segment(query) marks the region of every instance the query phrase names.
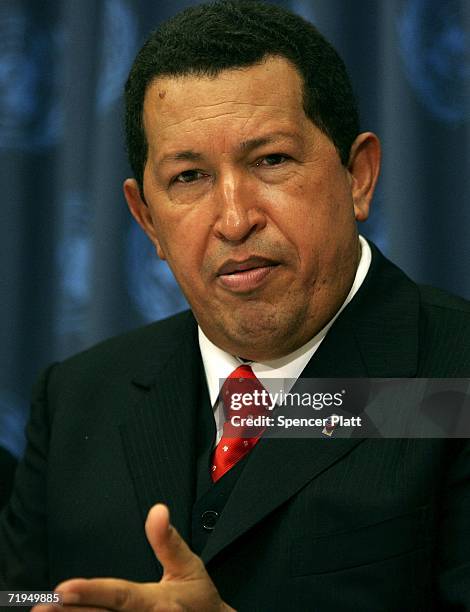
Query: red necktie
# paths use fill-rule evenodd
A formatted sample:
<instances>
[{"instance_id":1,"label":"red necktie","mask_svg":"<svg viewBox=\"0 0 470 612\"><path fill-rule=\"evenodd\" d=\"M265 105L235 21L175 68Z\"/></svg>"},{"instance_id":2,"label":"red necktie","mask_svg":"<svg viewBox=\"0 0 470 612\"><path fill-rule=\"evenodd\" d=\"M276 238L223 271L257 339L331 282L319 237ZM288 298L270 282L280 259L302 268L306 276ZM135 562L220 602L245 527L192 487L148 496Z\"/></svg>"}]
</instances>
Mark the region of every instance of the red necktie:
<instances>
[{"instance_id":1,"label":"red necktie","mask_svg":"<svg viewBox=\"0 0 470 612\"><path fill-rule=\"evenodd\" d=\"M224 406L225 420L222 437L214 451L212 458L211 469L212 480L216 482L253 448L264 430L264 426L243 425L238 427L233 424L232 418L236 416L242 419L250 417L264 416L268 414L267 408L268 404L266 391L251 369L250 365L241 365L233 371L223 384L221 391L221 398ZM241 399L235 394L249 394L253 399L252 405L244 405L239 409L234 408L234 399Z\"/></svg>"}]
</instances>

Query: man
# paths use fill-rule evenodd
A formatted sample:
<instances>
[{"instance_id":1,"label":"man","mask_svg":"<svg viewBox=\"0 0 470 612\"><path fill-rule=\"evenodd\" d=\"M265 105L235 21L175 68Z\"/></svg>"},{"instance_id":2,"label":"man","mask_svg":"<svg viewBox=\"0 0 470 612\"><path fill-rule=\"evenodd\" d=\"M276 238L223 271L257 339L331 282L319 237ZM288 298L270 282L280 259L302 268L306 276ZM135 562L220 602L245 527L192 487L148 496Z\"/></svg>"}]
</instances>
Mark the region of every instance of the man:
<instances>
[{"instance_id":1,"label":"man","mask_svg":"<svg viewBox=\"0 0 470 612\"><path fill-rule=\"evenodd\" d=\"M470 609L470 454L465 440L363 439L308 439L226 438L219 378L230 384L274 374L277 378L380 377L468 377L470 372L469 304L414 283L357 234L356 222L366 220L379 169L380 147L375 134L360 132L351 88L340 58L311 25L279 8L255 2L225 2L188 9L154 33L138 55L126 87L128 151L135 178L125 181L124 191L132 214L172 269L193 310L107 342L48 370L40 381L29 428L29 447L17 477L16 490L0 524L1 572L9 588L48 589L58 584L68 610L346 610L357 611ZM238 454L225 461L233 442Z\"/></svg>"}]
</instances>

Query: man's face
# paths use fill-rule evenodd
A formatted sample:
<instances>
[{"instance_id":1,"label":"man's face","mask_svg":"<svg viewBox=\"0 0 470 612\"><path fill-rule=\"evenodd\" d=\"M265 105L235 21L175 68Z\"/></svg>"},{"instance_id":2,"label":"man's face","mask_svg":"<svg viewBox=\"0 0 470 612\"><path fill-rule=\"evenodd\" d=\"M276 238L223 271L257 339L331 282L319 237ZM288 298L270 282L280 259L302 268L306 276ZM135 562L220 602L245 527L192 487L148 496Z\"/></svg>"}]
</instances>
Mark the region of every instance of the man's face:
<instances>
[{"instance_id":1,"label":"man's face","mask_svg":"<svg viewBox=\"0 0 470 612\"><path fill-rule=\"evenodd\" d=\"M358 259L358 244L355 218L366 218L368 204L362 196L353 170L343 167L334 145L306 116L303 109L301 79L295 68L284 58L269 58L264 63L247 68L224 71L214 78L189 76L157 79L149 87L144 102L144 124L148 142L148 158L144 173L144 194L148 208L140 199L135 181L126 181L125 192L132 212L154 243L160 257L167 260L205 334L217 345L230 353L258 361L280 357L301 346L326 324L343 302L353 281Z\"/></svg>"}]
</instances>

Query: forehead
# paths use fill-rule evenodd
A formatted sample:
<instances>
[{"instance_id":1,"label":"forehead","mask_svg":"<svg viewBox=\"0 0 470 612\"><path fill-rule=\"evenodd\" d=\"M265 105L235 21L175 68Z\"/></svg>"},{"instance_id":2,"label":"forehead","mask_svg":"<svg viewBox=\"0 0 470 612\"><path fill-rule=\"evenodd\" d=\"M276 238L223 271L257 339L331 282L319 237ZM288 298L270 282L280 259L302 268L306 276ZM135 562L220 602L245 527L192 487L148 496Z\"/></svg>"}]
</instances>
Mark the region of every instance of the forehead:
<instances>
[{"instance_id":1,"label":"forehead","mask_svg":"<svg viewBox=\"0 0 470 612\"><path fill-rule=\"evenodd\" d=\"M261 63L246 68L225 70L214 77L188 75L188 76L158 78L151 83L146 94L144 104L144 124L150 148L157 139L160 148L166 141L185 137L194 132L208 134L214 132L218 134L223 131L251 133L262 124L265 128L294 125L298 126L299 121L306 119L303 109L303 97L302 80L296 68L286 58L270 57Z\"/></svg>"}]
</instances>

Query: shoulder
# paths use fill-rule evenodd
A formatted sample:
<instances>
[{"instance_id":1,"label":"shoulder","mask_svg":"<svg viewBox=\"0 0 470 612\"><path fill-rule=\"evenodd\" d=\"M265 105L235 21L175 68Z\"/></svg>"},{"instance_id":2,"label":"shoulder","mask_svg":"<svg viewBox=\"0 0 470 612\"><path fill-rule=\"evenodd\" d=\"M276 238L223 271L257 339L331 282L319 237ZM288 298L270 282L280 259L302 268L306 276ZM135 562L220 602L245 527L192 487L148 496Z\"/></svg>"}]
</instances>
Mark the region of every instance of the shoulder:
<instances>
[{"instance_id":1,"label":"shoulder","mask_svg":"<svg viewBox=\"0 0 470 612\"><path fill-rule=\"evenodd\" d=\"M369 334L379 335L390 354L392 348L403 361L407 355L417 366L416 375L424 377L470 377L470 302L439 289L415 283L399 268L382 255L375 245L370 243L372 252L372 261L370 269L360 293L356 308L356 317L367 330Z\"/></svg>"},{"instance_id":2,"label":"shoulder","mask_svg":"<svg viewBox=\"0 0 470 612\"><path fill-rule=\"evenodd\" d=\"M398 303L404 303L414 307L418 307L421 315L425 315L429 320L437 323L448 320L463 321L468 321L470 316L470 302L462 298L432 286L416 283L407 276L405 272L384 256L374 244L369 241L372 253L372 264L363 286L383 301L387 300Z\"/></svg>"},{"instance_id":3,"label":"shoulder","mask_svg":"<svg viewBox=\"0 0 470 612\"><path fill-rule=\"evenodd\" d=\"M432 364L438 360L447 377L470 377L470 302L434 287L418 285L418 289L420 297L420 326L419 331L421 360L425 372L432 371Z\"/></svg>"},{"instance_id":4,"label":"shoulder","mask_svg":"<svg viewBox=\"0 0 470 612\"><path fill-rule=\"evenodd\" d=\"M418 289L420 294L423 307L434 313L436 316L447 313L451 313L455 316L460 316L467 319L470 315L470 302L464 299L437 288L427 285L418 285Z\"/></svg>"},{"instance_id":5,"label":"shoulder","mask_svg":"<svg viewBox=\"0 0 470 612\"><path fill-rule=\"evenodd\" d=\"M122 377L128 380L133 377L164 366L166 362L178 351L183 344L197 345L197 325L191 311L185 311L171 317L108 339L61 362L50 370L50 380L59 380L63 383L73 385L79 380L82 384L87 384L96 379L103 381L109 378L116 379Z\"/></svg>"},{"instance_id":6,"label":"shoulder","mask_svg":"<svg viewBox=\"0 0 470 612\"><path fill-rule=\"evenodd\" d=\"M446 333L456 335L458 340L462 341L469 340L470 336L470 302L464 299L437 288L425 285L417 285L420 298L420 311L422 324L429 328L434 328L439 329L441 333Z\"/></svg>"}]
</instances>

